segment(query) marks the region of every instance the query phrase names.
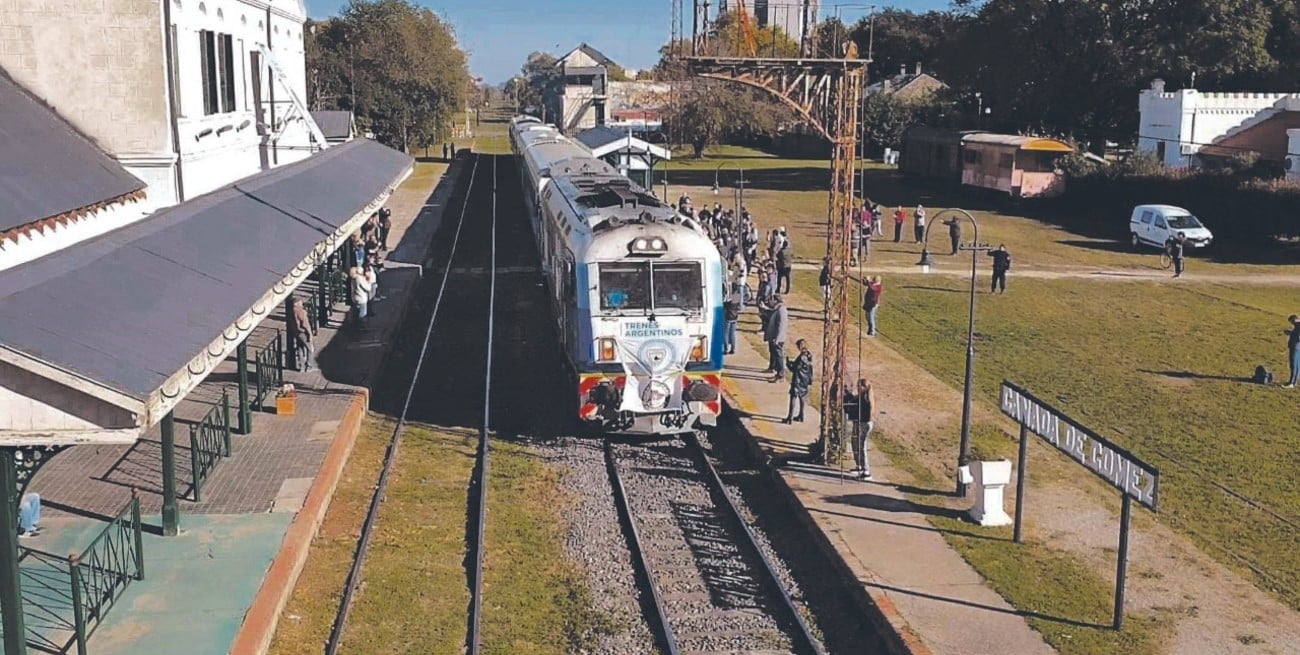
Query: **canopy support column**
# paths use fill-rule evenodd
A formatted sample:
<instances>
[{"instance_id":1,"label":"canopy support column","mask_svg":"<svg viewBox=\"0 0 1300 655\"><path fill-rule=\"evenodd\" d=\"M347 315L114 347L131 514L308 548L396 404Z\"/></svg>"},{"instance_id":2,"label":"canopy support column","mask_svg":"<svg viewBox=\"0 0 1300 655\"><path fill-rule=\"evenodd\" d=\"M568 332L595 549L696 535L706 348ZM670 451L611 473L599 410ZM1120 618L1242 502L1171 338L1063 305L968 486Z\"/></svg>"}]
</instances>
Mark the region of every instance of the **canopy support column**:
<instances>
[{"instance_id":1,"label":"canopy support column","mask_svg":"<svg viewBox=\"0 0 1300 655\"><path fill-rule=\"evenodd\" d=\"M177 536L179 527L179 513L177 503L174 422L174 416L172 412L168 412L164 417L161 423L162 475L162 512L163 532L164 536Z\"/></svg>"},{"instance_id":2,"label":"canopy support column","mask_svg":"<svg viewBox=\"0 0 1300 655\"><path fill-rule=\"evenodd\" d=\"M10 448L0 448L0 484L3 490L0 494L0 570L0 617L3 627L4 655L26 655L26 634L20 583L17 536L18 532L17 509L20 501L14 450Z\"/></svg>"},{"instance_id":3,"label":"canopy support column","mask_svg":"<svg viewBox=\"0 0 1300 655\"><path fill-rule=\"evenodd\" d=\"M249 404L249 384L247 370L248 366L247 343L246 339L236 347L237 360L238 398L238 434L247 435L251 433L251 414Z\"/></svg>"}]
</instances>

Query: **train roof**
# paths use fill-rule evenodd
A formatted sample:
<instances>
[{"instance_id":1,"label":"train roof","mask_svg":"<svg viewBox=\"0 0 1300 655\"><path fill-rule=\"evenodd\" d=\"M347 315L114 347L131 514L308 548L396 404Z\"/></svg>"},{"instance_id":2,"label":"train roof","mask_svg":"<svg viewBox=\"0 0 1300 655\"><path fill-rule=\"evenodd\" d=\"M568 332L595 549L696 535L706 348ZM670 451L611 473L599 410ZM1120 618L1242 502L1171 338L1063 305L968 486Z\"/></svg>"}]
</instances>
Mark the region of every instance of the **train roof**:
<instances>
[{"instance_id":1,"label":"train roof","mask_svg":"<svg viewBox=\"0 0 1300 655\"><path fill-rule=\"evenodd\" d=\"M904 139L932 142L958 144L967 136L982 133L978 131L961 131L925 126L914 126L904 131Z\"/></svg>"}]
</instances>

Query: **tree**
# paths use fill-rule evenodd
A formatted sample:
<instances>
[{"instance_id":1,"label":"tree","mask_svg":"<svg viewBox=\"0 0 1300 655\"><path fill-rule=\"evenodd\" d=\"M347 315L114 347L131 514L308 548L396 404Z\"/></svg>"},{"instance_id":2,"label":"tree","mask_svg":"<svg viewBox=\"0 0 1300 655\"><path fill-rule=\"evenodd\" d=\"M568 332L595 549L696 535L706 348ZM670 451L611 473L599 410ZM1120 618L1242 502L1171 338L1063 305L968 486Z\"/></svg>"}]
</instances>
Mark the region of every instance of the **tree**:
<instances>
[{"instance_id":1,"label":"tree","mask_svg":"<svg viewBox=\"0 0 1300 655\"><path fill-rule=\"evenodd\" d=\"M460 48L450 27L433 13L406 0L352 0L339 17L314 26L306 45L311 97L318 107L353 110L360 128L374 132L378 140L404 151L431 143L449 123L454 113L464 107L471 89L466 56Z\"/></svg>"},{"instance_id":2,"label":"tree","mask_svg":"<svg viewBox=\"0 0 1300 655\"><path fill-rule=\"evenodd\" d=\"M913 123L914 109L888 93L877 93L867 97L864 103L863 112L862 138L868 154L878 155L886 148L897 149L901 147L903 132Z\"/></svg>"},{"instance_id":3,"label":"tree","mask_svg":"<svg viewBox=\"0 0 1300 655\"><path fill-rule=\"evenodd\" d=\"M761 92L723 82L708 80L692 81L669 109L666 119L672 126L672 131L682 143L690 144L697 158L701 157L708 146L732 139L745 139L776 134L779 128L792 122L791 112L777 102L766 97Z\"/></svg>"}]
</instances>

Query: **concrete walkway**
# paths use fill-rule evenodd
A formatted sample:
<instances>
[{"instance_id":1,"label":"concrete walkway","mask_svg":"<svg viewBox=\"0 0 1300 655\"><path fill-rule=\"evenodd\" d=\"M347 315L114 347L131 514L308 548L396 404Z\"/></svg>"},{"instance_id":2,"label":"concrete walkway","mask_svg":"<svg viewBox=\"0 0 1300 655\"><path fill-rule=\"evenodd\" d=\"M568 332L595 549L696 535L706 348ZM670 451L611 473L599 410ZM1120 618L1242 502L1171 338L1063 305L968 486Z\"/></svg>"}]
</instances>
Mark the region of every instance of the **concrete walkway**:
<instances>
[{"instance_id":1,"label":"concrete walkway","mask_svg":"<svg viewBox=\"0 0 1300 655\"><path fill-rule=\"evenodd\" d=\"M850 480L846 472L808 463L803 456L818 439L819 412L809 406L803 423L783 425L788 401L788 382L771 383L759 372L766 367L766 352L760 354L758 337L742 335L735 355L727 357L726 396L757 445L772 458L779 474L863 587L895 633L899 652L971 655L992 653L1049 654L1054 652L1015 609L985 584L981 576L945 541L941 533L925 519L927 515L956 515L941 503L931 505L914 503L905 497L904 490L914 493L939 493L903 487L890 481L904 477L879 452L870 452L873 481ZM980 528L972 524L969 532L978 533Z\"/></svg>"}]
</instances>

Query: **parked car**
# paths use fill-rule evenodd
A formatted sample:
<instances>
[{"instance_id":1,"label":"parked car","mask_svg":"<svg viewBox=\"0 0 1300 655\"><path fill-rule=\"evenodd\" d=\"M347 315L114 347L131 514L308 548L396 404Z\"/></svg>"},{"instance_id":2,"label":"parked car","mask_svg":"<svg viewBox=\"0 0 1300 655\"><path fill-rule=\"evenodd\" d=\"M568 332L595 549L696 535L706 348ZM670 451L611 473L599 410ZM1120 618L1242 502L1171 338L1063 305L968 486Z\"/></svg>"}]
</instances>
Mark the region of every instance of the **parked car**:
<instances>
[{"instance_id":1,"label":"parked car","mask_svg":"<svg viewBox=\"0 0 1300 655\"><path fill-rule=\"evenodd\" d=\"M1194 248L1201 248L1209 245L1213 239L1212 233L1188 210L1176 206L1151 204L1134 207L1130 220L1131 242L1135 248L1144 244L1163 248L1169 239L1181 233L1185 236L1187 245Z\"/></svg>"}]
</instances>

